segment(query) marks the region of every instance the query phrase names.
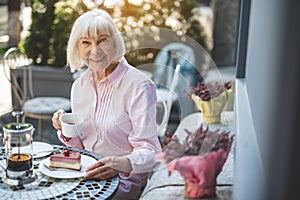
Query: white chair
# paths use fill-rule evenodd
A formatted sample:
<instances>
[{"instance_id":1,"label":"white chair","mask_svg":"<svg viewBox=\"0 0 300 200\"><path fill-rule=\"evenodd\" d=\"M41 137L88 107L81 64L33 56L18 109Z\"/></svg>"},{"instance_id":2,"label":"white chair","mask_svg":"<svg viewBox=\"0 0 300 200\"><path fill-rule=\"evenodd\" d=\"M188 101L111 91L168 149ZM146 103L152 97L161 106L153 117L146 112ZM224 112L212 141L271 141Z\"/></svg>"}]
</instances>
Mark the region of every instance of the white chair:
<instances>
[{"instance_id":1,"label":"white chair","mask_svg":"<svg viewBox=\"0 0 300 200\"><path fill-rule=\"evenodd\" d=\"M157 108L163 108L164 110L163 115L158 109L158 119L162 117L160 124L158 129L159 137L163 137L167 129L168 124L173 103L176 99L175 90L177 86L180 67L179 63L178 65L177 63L173 76L170 87L167 91L167 89L156 89L157 97Z\"/></svg>"},{"instance_id":2,"label":"white chair","mask_svg":"<svg viewBox=\"0 0 300 200\"><path fill-rule=\"evenodd\" d=\"M157 115L156 119L157 121L157 127L158 135L159 137L163 137L167 129L168 121L168 116L169 112L168 110L166 101L159 96L159 94L157 94L157 101L156 105Z\"/></svg>"},{"instance_id":3,"label":"white chair","mask_svg":"<svg viewBox=\"0 0 300 200\"><path fill-rule=\"evenodd\" d=\"M32 82L32 72L31 67L29 64L29 60L25 54L21 52L19 48L15 47L12 47L5 52L3 59L3 63L4 69L10 69L9 71L5 70L5 76L10 83L16 99L17 99L18 105L14 105L14 109L22 109L24 114L22 120L24 123L27 117L33 118L38 120L38 135L40 140L42 140L43 129L42 128L42 119L51 119L54 112L55 112L59 109L63 109L67 111L71 110L70 100L66 98L60 97L35 97L33 91ZM21 84L18 79L14 72L15 68L19 68L23 70L23 83Z\"/></svg>"},{"instance_id":4,"label":"white chair","mask_svg":"<svg viewBox=\"0 0 300 200\"><path fill-rule=\"evenodd\" d=\"M159 87L156 88L157 98L158 103L160 104L164 103L166 107L166 114L164 122L164 128L160 130L159 135L161 137L163 137L168 127L170 117L173 104L177 102L178 100L176 93L177 84L178 84L179 73L181 66L177 61L178 61L178 55L176 51L168 51L168 57L166 65L162 65L158 68L155 69L156 76L154 79L155 82ZM163 80L162 76L157 74L159 72L165 75L165 80ZM158 67L159 63L155 66ZM173 65L175 65L175 70L173 66ZM174 113L177 115L180 113ZM176 117L179 118L179 116Z\"/></svg>"},{"instance_id":5,"label":"white chair","mask_svg":"<svg viewBox=\"0 0 300 200\"><path fill-rule=\"evenodd\" d=\"M184 89L187 92L192 84L194 87L197 82L201 82L203 79L199 72L197 70L195 66L196 64L194 50L189 46L185 44L181 43L170 43L163 47L154 60L155 64L154 75L154 81L157 87L156 91L161 98L167 102L168 112L168 122L171 126L170 125L170 129L174 129L180 122L181 118L192 112L196 112L197 110L193 103L191 99L186 98L187 94L184 93Z\"/></svg>"}]
</instances>

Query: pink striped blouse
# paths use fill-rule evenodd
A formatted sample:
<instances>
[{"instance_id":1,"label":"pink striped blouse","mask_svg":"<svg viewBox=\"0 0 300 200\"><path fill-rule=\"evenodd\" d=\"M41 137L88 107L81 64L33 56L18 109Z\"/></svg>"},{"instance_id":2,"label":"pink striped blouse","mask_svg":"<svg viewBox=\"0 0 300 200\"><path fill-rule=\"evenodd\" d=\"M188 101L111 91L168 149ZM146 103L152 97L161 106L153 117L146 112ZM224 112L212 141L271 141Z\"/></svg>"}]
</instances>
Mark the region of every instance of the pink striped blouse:
<instances>
[{"instance_id":1,"label":"pink striped blouse","mask_svg":"<svg viewBox=\"0 0 300 200\"><path fill-rule=\"evenodd\" d=\"M130 159L133 168L133 172L146 172L152 169L155 164L153 157L155 153L161 152L161 147L158 138L156 120L156 91L153 82L147 78L145 74L128 64L124 57L115 70L106 78L102 80L96 88L94 87L92 73L89 69L73 83L71 94L72 112L76 115L78 132L79 136L70 140L69 142L64 141L59 130L58 135L61 141L69 146L86 149L104 156L125 156Z\"/></svg>"}]
</instances>

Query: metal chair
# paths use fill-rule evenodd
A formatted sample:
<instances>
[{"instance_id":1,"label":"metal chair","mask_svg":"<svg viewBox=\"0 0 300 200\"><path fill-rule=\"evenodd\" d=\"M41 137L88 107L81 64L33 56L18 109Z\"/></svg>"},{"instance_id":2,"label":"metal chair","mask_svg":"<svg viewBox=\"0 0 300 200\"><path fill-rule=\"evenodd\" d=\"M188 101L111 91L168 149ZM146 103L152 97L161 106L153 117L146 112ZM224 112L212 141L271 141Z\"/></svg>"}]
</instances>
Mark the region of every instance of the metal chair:
<instances>
[{"instance_id":1,"label":"metal chair","mask_svg":"<svg viewBox=\"0 0 300 200\"><path fill-rule=\"evenodd\" d=\"M181 43L170 43L162 48L158 54L155 59L154 81L157 87L156 92L167 102L168 112L168 122L174 125L178 125L182 117L183 117L190 113L197 111L191 99L186 98L186 94L184 94L184 90L188 91L190 86L202 81L203 79L200 74L197 70L195 66L195 57L194 50L189 46L185 44Z\"/></svg>"},{"instance_id":2,"label":"metal chair","mask_svg":"<svg viewBox=\"0 0 300 200\"><path fill-rule=\"evenodd\" d=\"M71 110L70 100L66 98L60 97L35 97L34 94L32 85L33 83L33 78L32 71L29 60L25 54L21 52L19 48L15 47L12 47L5 52L3 59L3 64L4 68L5 76L10 83L15 97L17 101L18 105L14 105L14 109L19 109L23 110L23 115L22 120L24 123L27 117L37 119L38 121L38 131L39 139L42 140L42 119L51 119L54 112L55 112L59 109L63 109L67 111ZM20 81L13 70L18 68L23 71L23 81L21 85Z\"/></svg>"},{"instance_id":3,"label":"metal chair","mask_svg":"<svg viewBox=\"0 0 300 200\"><path fill-rule=\"evenodd\" d=\"M156 119L157 121L157 129L159 138L163 137L167 129L169 114L169 109L166 102L160 95L161 94L157 94L157 101L156 105L157 115Z\"/></svg>"},{"instance_id":4,"label":"metal chair","mask_svg":"<svg viewBox=\"0 0 300 200\"><path fill-rule=\"evenodd\" d=\"M173 71L171 82L169 88L156 88L157 98L157 109L162 108L164 110L163 114L158 112L158 119L162 117L161 122L158 129L159 137L163 137L167 129L169 121L173 103L178 100L177 99L176 92L175 92L178 82L180 68L180 64L177 64L174 73Z\"/></svg>"}]
</instances>

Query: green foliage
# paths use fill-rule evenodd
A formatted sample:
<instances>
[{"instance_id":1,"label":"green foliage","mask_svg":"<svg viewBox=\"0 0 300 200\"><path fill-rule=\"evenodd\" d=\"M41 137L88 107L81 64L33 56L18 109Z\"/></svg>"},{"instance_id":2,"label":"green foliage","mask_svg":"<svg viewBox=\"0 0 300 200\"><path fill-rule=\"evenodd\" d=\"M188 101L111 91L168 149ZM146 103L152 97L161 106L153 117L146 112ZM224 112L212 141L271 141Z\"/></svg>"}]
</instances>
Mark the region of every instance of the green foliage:
<instances>
[{"instance_id":1,"label":"green foliage","mask_svg":"<svg viewBox=\"0 0 300 200\"><path fill-rule=\"evenodd\" d=\"M155 27L171 29L179 35L187 35L200 43L203 47L207 49L206 38L203 32L203 28L199 22L193 18L194 14L193 10L199 6L196 0L153 0L145 1L140 5L136 5L130 4L128 0L124 0L124 5L116 5L112 8L108 8L102 4L88 7L85 5L84 0L73 1L69 0L29 0L32 8L32 24L30 30L30 35L25 40L20 43L21 47L29 57L33 59L33 64L46 65L50 65L62 67L66 64L66 48L68 39L73 23L80 14L90 9L98 7L107 11L113 18L118 27L121 32L130 32L137 28L150 27ZM160 49L142 49L129 52L125 56L132 65L137 65L153 61L159 50ZM167 20L171 18L180 26L175 26ZM135 38L128 37L126 41L131 41Z\"/></svg>"},{"instance_id":2,"label":"green foliage","mask_svg":"<svg viewBox=\"0 0 300 200\"><path fill-rule=\"evenodd\" d=\"M66 63L66 52L67 42L69 38L69 34L71 31L72 26L74 21L77 19L80 14L88 10L88 9L85 4L81 1L76 4L76 8L72 5L71 1L67 0L62 0L56 4L55 7L55 18L52 25L52 29L53 33L51 41L50 50L52 57L53 61L52 63L57 66L64 66Z\"/></svg>"},{"instance_id":3,"label":"green foliage","mask_svg":"<svg viewBox=\"0 0 300 200\"><path fill-rule=\"evenodd\" d=\"M33 64L44 65L50 65L54 66L61 67L65 66L66 62L66 49L68 37L72 27L73 23L79 15L88 10L85 4L81 0L75 5L73 1L67 0L30 0L30 4L32 9L32 24L29 30L30 34L25 40L20 43L21 48L24 49L28 57L32 58Z\"/></svg>"},{"instance_id":4,"label":"green foliage","mask_svg":"<svg viewBox=\"0 0 300 200\"><path fill-rule=\"evenodd\" d=\"M51 29L54 18L54 4L58 0L29 0L32 8L32 24L29 30L31 35L25 39L24 44L25 53L26 53L28 57L32 58L34 64L46 65L50 57L49 53L50 39L52 35L52 31Z\"/></svg>"},{"instance_id":5,"label":"green foliage","mask_svg":"<svg viewBox=\"0 0 300 200\"><path fill-rule=\"evenodd\" d=\"M174 31L180 38L180 35L186 35L198 42L201 46L209 52L207 41L203 28L196 16L200 14L192 11L200 7L196 0L154 0L152 1L145 1L140 5L131 5L128 1L124 1L124 5L117 8L111 9L101 5L99 7L109 12L113 17L121 32L129 32L139 28L156 26L154 27L166 28ZM126 53L126 56L128 62L136 66L145 63L152 63L160 49L140 49ZM168 21L171 17L180 26L174 26ZM134 40L134 38L127 38L128 41ZM162 44L166 42L160 40Z\"/></svg>"},{"instance_id":6,"label":"green foliage","mask_svg":"<svg viewBox=\"0 0 300 200\"><path fill-rule=\"evenodd\" d=\"M7 47L0 47L0 58L2 58L2 57L8 49Z\"/></svg>"}]
</instances>

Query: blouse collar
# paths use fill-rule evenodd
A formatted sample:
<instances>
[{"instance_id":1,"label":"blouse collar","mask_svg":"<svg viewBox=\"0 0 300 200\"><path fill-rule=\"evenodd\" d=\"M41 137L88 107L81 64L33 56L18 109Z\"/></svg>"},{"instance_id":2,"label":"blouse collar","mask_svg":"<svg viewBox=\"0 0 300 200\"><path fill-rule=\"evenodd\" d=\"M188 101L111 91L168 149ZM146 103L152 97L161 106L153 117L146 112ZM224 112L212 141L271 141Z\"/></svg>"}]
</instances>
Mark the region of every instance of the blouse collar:
<instances>
[{"instance_id":1,"label":"blouse collar","mask_svg":"<svg viewBox=\"0 0 300 200\"><path fill-rule=\"evenodd\" d=\"M109 76L99 82L101 83L105 81L107 81L115 87L118 88L124 75L128 69L128 64L125 58L123 57L118 65L115 69ZM93 78L92 73L92 71L88 68L86 72L82 77L81 82L82 85L83 83L83 82L87 80L91 80L91 82Z\"/></svg>"}]
</instances>

